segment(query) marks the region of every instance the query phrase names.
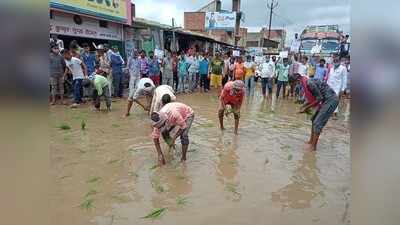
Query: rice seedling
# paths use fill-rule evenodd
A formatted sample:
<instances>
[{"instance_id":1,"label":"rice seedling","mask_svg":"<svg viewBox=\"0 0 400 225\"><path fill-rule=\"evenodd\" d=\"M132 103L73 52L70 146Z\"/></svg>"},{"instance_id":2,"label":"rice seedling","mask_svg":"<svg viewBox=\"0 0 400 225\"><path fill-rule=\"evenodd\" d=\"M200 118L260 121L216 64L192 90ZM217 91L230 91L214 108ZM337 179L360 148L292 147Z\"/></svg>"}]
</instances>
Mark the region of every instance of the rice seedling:
<instances>
[{"instance_id":1,"label":"rice seedling","mask_svg":"<svg viewBox=\"0 0 400 225\"><path fill-rule=\"evenodd\" d=\"M177 179L181 180L185 180L187 178L183 175L177 175Z\"/></svg>"},{"instance_id":2,"label":"rice seedling","mask_svg":"<svg viewBox=\"0 0 400 225\"><path fill-rule=\"evenodd\" d=\"M94 177L90 178L88 181L87 179L87 183L94 183L102 179L100 178L102 177Z\"/></svg>"},{"instance_id":3,"label":"rice seedling","mask_svg":"<svg viewBox=\"0 0 400 225\"><path fill-rule=\"evenodd\" d=\"M158 219L163 215L166 210L166 208L157 208L155 209L154 209L147 215L143 217L140 218L143 219L150 219L155 220L153 219Z\"/></svg>"},{"instance_id":4,"label":"rice seedling","mask_svg":"<svg viewBox=\"0 0 400 225\"><path fill-rule=\"evenodd\" d=\"M90 190L86 193L85 198L90 197L88 196L94 195L98 193L97 190L93 189Z\"/></svg>"},{"instance_id":5,"label":"rice seedling","mask_svg":"<svg viewBox=\"0 0 400 225\"><path fill-rule=\"evenodd\" d=\"M64 123L61 124L57 127L62 130L70 130L71 128L68 124Z\"/></svg>"},{"instance_id":6,"label":"rice seedling","mask_svg":"<svg viewBox=\"0 0 400 225\"><path fill-rule=\"evenodd\" d=\"M158 166L159 165L154 165L149 169L152 170L153 170L157 168Z\"/></svg>"},{"instance_id":7,"label":"rice seedling","mask_svg":"<svg viewBox=\"0 0 400 225\"><path fill-rule=\"evenodd\" d=\"M188 198L184 197L178 196L176 200L177 205L186 205L188 202Z\"/></svg>"},{"instance_id":8,"label":"rice seedling","mask_svg":"<svg viewBox=\"0 0 400 225\"><path fill-rule=\"evenodd\" d=\"M80 205L81 208L84 209L88 210L94 208L94 200L90 198L85 198L85 199Z\"/></svg>"},{"instance_id":9,"label":"rice seedling","mask_svg":"<svg viewBox=\"0 0 400 225\"><path fill-rule=\"evenodd\" d=\"M86 124L84 120L82 120L81 123L81 129L84 130L85 130L86 126Z\"/></svg>"},{"instance_id":10,"label":"rice seedling","mask_svg":"<svg viewBox=\"0 0 400 225\"><path fill-rule=\"evenodd\" d=\"M132 152L138 152L138 150L136 149L131 148L127 151Z\"/></svg>"},{"instance_id":11,"label":"rice seedling","mask_svg":"<svg viewBox=\"0 0 400 225\"><path fill-rule=\"evenodd\" d=\"M107 163L110 164L116 163L121 161L118 159L114 159L116 160L111 160Z\"/></svg>"},{"instance_id":12,"label":"rice seedling","mask_svg":"<svg viewBox=\"0 0 400 225\"><path fill-rule=\"evenodd\" d=\"M235 194L240 195L241 195L239 191L238 193L237 186L238 185L231 183L227 183L226 186L226 190Z\"/></svg>"},{"instance_id":13,"label":"rice seedling","mask_svg":"<svg viewBox=\"0 0 400 225\"><path fill-rule=\"evenodd\" d=\"M289 153L288 158L289 161L292 160L293 156L294 155L290 154Z\"/></svg>"},{"instance_id":14,"label":"rice seedling","mask_svg":"<svg viewBox=\"0 0 400 225\"><path fill-rule=\"evenodd\" d=\"M71 175L65 175L67 176L63 176L59 178L60 180L71 177Z\"/></svg>"},{"instance_id":15,"label":"rice seedling","mask_svg":"<svg viewBox=\"0 0 400 225\"><path fill-rule=\"evenodd\" d=\"M116 124L112 124L111 126L115 128L117 128L121 126L117 124Z\"/></svg>"}]
</instances>

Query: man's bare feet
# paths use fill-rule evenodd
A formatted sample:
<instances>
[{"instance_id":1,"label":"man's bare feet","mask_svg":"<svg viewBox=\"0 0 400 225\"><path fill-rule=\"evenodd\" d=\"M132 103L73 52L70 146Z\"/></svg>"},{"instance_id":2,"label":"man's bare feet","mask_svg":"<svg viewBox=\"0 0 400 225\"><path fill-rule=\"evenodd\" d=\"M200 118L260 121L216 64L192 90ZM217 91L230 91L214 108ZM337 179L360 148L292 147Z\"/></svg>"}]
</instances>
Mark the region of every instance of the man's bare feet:
<instances>
[{"instance_id":1,"label":"man's bare feet","mask_svg":"<svg viewBox=\"0 0 400 225\"><path fill-rule=\"evenodd\" d=\"M55 103L57 102L53 101L49 104L51 105L55 105Z\"/></svg>"},{"instance_id":2,"label":"man's bare feet","mask_svg":"<svg viewBox=\"0 0 400 225\"><path fill-rule=\"evenodd\" d=\"M125 118L130 116L130 113L126 113L124 116Z\"/></svg>"},{"instance_id":3,"label":"man's bare feet","mask_svg":"<svg viewBox=\"0 0 400 225\"><path fill-rule=\"evenodd\" d=\"M166 162L164 158L165 157L161 157L161 159L159 156L158 161L158 165L161 166L166 164Z\"/></svg>"},{"instance_id":4,"label":"man's bare feet","mask_svg":"<svg viewBox=\"0 0 400 225\"><path fill-rule=\"evenodd\" d=\"M187 158L186 160L186 157L181 157L181 162L183 162L181 163L186 162Z\"/></svg>"}]
</instances>

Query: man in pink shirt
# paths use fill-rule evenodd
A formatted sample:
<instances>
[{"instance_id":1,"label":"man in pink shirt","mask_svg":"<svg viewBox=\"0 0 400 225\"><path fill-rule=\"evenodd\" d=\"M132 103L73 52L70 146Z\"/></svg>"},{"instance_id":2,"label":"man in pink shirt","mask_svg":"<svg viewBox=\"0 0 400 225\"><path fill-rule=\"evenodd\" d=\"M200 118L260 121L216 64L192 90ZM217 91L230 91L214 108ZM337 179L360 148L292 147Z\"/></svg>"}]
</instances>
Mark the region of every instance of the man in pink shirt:
<instances>
[{"instance_id":1,"label":"man in pink shirt","mask_svg":"<svg viewBox=\"0 0 400 225\"><path fill-rule=\"evenodd\" d=\"M153 128L152 136L158 155L159 166L166 164L164 156L162 152L160 143L159 139L161 135L166 143L171 147L175 145L175 141L179 136L181 141L182 147L182 151L181 162L186 161L186 154L188 149L189 143L189 138L188 134L192 123L194 119L194 113L192 109L188 106L182 103L176 102L172 102L163 106L159 112L153 112L151 115L152 124ZM171 131L176 129L176 127L177 131L171 139L170 135Z\"/></svg>"}]
</instances>

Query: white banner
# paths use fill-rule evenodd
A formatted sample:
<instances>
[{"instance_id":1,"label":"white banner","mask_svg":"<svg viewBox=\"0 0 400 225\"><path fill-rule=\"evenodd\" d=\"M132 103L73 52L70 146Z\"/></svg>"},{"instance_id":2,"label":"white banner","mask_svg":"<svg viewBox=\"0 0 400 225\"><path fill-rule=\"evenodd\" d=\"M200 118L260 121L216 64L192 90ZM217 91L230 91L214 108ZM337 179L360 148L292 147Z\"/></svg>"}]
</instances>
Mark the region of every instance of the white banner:
<instances>
[{"instance_id":1,"label":"white banner","mask_svg":"<svg viewBox=\"0 0 400 225\"><path fill-rule=\"evenodd\" d=\"M205 22L205 29L207 30L220 29L233 31L235 27L236 19L236 13L234 12L208 12L206 13Z\"/></svg>"}]
</instances>

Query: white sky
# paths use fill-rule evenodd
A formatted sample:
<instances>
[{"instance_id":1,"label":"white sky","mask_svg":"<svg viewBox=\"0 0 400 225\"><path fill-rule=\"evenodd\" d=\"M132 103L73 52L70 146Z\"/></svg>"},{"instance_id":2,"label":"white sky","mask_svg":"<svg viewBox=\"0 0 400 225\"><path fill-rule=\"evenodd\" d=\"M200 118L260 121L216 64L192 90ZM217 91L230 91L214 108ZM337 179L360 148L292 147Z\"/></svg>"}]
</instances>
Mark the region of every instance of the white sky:
<instances>
[{"instance_id":1,"label":"white sky","mask_svg":"<svg viewBox=\"0 0 400 225\"><path fill-rule=\"evenodd\" d=\"M275 10L275 14L273 17L272 28L284 28L287 30L288 40L290 41L296 32L300 33L306 25L338 24L341 29L346 33L350 33L350 0L278 0L280 5ZM166 24L170 24L173 17L178 25L183 27L184 11L195 11L209 2L209 0L132 0L136 6L136 16L157 21ZM245 21L240 26L246 27L251 31L259 31L261 27L268 25L269 16L266 6L267 0L242 0L241 9L245 15ZM231 10L231 0L222 0L222 9Z\"/></svg>"}]
</instances>

